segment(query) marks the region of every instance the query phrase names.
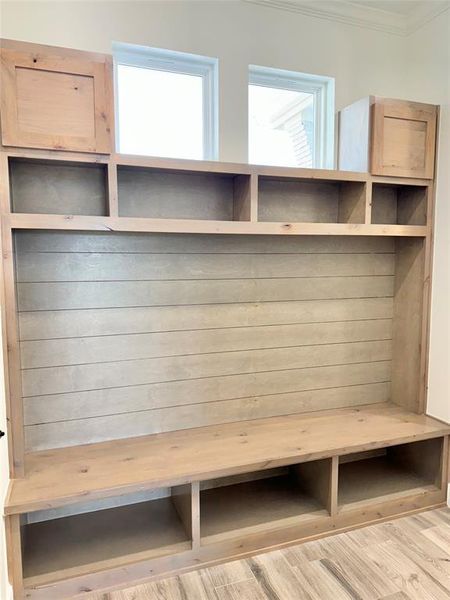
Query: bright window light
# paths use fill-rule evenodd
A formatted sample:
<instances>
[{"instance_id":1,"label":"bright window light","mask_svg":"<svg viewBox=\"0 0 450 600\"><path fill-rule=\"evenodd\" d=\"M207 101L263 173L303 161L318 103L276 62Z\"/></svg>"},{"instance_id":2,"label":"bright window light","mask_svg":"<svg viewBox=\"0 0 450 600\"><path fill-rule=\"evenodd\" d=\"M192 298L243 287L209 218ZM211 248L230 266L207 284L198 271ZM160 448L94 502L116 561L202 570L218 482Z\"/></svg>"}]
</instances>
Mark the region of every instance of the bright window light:
<instances>
[{"instance_id":1,"label":"bright window light","mask_svg":"<svg viewBox=\"0 0 450 600\"><path fill-rule=\"evenodd\" d=\"M131 46L115 45L116 69L116 86L118 110L118 148L120 153L191 159L216 159L217 130L216 117L216 60L175 52Z\"/></svg>"},{"instance_id":2,"label":"bright window light","mask_svg":"<svg viewBox=\"0 0 450 600\"><path fill-rule=\"evenodd\" d=\"M334 114L333 80L329 79L260 67L250 67L249 84L249 163L308 168L333 167L333 142L334 124L331 118Z\"/></svg>"}]
</instances>

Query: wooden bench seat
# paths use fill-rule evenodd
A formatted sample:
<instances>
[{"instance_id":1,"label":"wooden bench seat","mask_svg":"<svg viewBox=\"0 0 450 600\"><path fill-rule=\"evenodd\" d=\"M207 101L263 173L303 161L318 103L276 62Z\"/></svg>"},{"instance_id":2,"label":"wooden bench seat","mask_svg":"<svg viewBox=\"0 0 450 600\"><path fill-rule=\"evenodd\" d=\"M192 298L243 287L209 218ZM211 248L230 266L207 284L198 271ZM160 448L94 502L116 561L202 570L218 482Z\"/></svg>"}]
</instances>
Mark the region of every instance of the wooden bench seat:
<instances>
[{"instance_id":1,"label":"wooden bench seat","mask_svg":"<svg viewBox=\"0 0 450 600\"><path fill-rule=\"evenodd\" d=\"M444 436L450 433L450 426L432 418L406 411L398 406L384 403L359 407L254 420L193 429L32 453L27 456L25 478L11 481L4 512L9 515L57 507L77 502L108 497L153 488L169 486L312 460Z\"/></svg>"}]
</instances>

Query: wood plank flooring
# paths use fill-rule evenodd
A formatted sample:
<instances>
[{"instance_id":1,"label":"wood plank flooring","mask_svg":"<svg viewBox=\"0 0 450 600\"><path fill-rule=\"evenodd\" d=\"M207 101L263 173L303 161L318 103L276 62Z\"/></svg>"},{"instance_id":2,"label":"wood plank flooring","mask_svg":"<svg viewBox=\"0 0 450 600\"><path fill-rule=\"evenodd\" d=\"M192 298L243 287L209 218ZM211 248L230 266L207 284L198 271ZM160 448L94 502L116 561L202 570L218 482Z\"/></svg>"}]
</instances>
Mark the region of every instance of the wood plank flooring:
<instances>
[{"instance_id":1,"label":"wood plank flooring","mask_svg":"<svg viewBox=\"0 0 450 600\"><path fill-rule=\"evenodd\" d=\"M91 596L88 600L450 600L450 509L440 509L365 528L242 560L193 572L125 590Z\"/></svg>"}]
</instances>

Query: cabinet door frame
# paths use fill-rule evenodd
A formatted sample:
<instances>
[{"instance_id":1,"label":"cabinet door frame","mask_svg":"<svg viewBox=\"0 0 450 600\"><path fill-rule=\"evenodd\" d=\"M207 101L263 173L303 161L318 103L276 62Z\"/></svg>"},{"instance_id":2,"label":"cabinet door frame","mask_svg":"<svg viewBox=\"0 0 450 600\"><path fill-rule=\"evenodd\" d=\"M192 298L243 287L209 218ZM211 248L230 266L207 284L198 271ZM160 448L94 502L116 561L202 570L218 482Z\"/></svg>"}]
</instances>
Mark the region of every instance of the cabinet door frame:
<instances>
[{"instance_id":1,"label":"cabinet door frame","mask_svg":"<svg viewBox=\"0 0 450 600\"><path fill-rule=\"evenodd\" d=\"M397 100L376 98L372 108L372 134L371 173L376 175L431 179L434 177L435 148L436 138L437 108L433 105ZM407 121L426 122L426 131L424 147L424 168L416 169L385 164L384 156L385 146L385 117Z\"/></svg>"},{"instance_id":2,"label":"cabinet door frame","mask_svg":"<svg viewBox=\"0 0 450 600\"><path fill-rule=\"evenodd\" d=\"M112 122L112 61L107 55L93 57L89 53L72 51L67 54L57 52L50 48L42 51L42 46L35 50L26 48L22 49L2 47L1 51L2 57L2 85L1 110L2 142L4 146L64 150L109 154L112 150L111 138ZM63 74L85 76L93 78L94 110L94 133L91 137L62 134L62 135L20 131L18 120L18 106L16 68L22 68Z\"/></svg>"}]
</instances>

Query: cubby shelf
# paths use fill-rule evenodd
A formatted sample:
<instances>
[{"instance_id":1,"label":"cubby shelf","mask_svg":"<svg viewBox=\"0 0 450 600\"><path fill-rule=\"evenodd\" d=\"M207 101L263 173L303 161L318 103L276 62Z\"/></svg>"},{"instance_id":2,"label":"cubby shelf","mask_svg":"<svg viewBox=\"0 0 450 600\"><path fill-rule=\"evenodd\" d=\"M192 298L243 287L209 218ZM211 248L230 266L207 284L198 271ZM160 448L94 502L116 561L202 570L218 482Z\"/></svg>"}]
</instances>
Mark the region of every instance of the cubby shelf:
<instances>
[{"instance_id":1,"label":"cubby shelf","mask_svg":"<svg viewBox=\"0 0 450 600\"><path fill-rule=\"evenodd\" d=\"M257 235L328 235L425 237L428 233L427 208L430 184L427 180L396 180L359 173L321 170L280 168L194 161L115 156L108 162L57 159L44 154L26 158L12 152L9 156L11 211L9 222L13 229L66 229L92 231L195 233Z\"/></svg>"},{"instance_id":2,"label":"cubby shelf","mask_svg":"<svg viewBox=\"0 0 450 600\"><path fill-rule=\"evenodd\" d=\"M24 542L23 562L24 578L30 585L33 581L44 580L52 580L58 572L75 573L91 572L106 566L110 568L136 560L150 559L160 556L177 554L191 549L191 542L171 500L170 496L149 501L43 521L24 525Z\"/></svg>"},{"instance_id":3,"label":"cubby shelf","mask_svg":"<svg viewBox=\"0 0 450 600\"><path fill-rule=\"evenodd\" d=\"M329 517L327 509L314 494L307 482L302 477L302 465L291 465L274 472L266 471L246 474L249 481L233 483L226 480L215 480L213 487L200 490L200 526L202 544L210 544L233 538L240 538L257 533L286 527ZM330 470L332 463L327 460Z\"/></svg>"},{"instance_id":4,"label":"cubby shelf","mask_svg":"<svg viewBox=\"0 0 450 600\"><path fill-rule=\"evenodd\" d=\"M381 520L400 510L410 511L442 504L445 498L449 427L434 419L386 403L353 409L341 409L221 425L29 454L26 478L12 481L6 505L6 514L22 517L22 561L25 588L33 599L70 597L78 589L97 584L104 577L117 583L129 572L144 570L156 575L171 565L209 564L234 554L244 555L267 545L267 538L285 544L358 525L362 515L365 523ZM105 497L120 498L119 506L94 509L91 502ZM132 493L138 491L155 495L146 501L137 501ZM64 517L54 512L60 506L75 512Z\"/></svg>"}]
</instances>

